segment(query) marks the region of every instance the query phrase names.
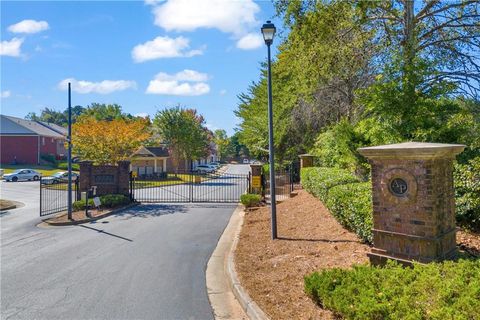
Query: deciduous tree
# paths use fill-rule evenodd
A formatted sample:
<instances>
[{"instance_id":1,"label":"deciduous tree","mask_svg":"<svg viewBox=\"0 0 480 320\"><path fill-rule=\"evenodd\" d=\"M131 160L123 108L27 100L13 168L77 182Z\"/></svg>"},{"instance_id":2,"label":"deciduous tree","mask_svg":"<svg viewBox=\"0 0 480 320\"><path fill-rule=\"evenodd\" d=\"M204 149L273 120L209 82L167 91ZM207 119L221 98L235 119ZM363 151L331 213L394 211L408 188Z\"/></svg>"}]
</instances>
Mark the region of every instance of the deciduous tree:
<instances>
[{"instance_id":1,"label":"deciduous tree","mask_svg":"<svg viewBox=\"0 0 480 320\"><path fill-rule=\"evenodd\" d=\"M84 160L90 160L97 164L115 164L119 161L128 159L134 151L150 137L149 123L149 119L115 119L108 121L102 120L98 120L93 117L82 117L72 128L72 136L73 152L79 156Z\"/></svg>"}]
</instances>

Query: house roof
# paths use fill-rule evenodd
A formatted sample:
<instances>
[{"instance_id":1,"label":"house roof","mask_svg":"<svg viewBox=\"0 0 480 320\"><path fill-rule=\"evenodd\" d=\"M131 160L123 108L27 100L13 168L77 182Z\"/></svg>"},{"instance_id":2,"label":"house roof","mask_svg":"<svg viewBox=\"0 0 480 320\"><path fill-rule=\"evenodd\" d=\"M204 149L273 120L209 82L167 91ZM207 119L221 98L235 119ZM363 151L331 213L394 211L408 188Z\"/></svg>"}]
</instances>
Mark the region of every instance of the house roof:
<instances>
[{"instance_id":1,"label":"house roof","mask_svg":"<svg viewBox=\"0 0 480 320\"><path fill-rule=\"evenodd\" d=\"M169 157L169 152L167 148L163 147L145 147L145 148L156 156L159 157Z\"/></svg>"},{"instance_id":2,"label":"house roof","mask_svg":"<svg viewBox=\"0 0 480 320\"><path fill-rule=\"evenodd\" d=\"M147 147L143 146L133 153L132 157L136 156L145 157L168 157L170 156L167 148L163 147Z\"/></svg>"},{"instance_id":3,"label":"house roof","mask_svg":"<svg viewBox=\"0 0 480 320\"><path fill-rule=\"evenodd\" d=\"M15 117L3 115L0 115L0 134L5 135L36 135L57 138L64 138L64 135L46 125L36 121L31 120L27 120Z\"/></svg>"},{"instance_id":4,"label":"house roof","mask_svg":"<svg viewBox=\"0 0 480 320\"><path fill-rule=\"evenodd\" d=\"M68 133L67 128L61 126L54 123L45 122L41 121L36 121L39 123L51 129L56 132L65 136L67 136Z\"/></svg>"}]
</instances>

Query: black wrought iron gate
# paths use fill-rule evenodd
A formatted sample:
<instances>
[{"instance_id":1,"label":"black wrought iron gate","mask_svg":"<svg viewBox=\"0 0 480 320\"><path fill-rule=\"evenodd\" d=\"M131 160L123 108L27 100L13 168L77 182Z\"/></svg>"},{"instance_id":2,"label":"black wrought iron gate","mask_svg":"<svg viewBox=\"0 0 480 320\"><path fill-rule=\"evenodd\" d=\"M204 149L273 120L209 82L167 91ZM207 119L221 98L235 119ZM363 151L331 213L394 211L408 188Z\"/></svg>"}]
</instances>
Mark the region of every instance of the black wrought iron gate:
<instances>
[{"instance_id":1,"label":"black wrought iron gate","mask_svg":"<svg viewBox=\"0 0 480 320\"><path fill-rule=\"evenodd\" d=\"M171 172L139 177L132 177L130 186L132 200L140 202L239 202L242 194L246 193L249 188L249 174L217 173Z\"/></svg>"}]
</instances>

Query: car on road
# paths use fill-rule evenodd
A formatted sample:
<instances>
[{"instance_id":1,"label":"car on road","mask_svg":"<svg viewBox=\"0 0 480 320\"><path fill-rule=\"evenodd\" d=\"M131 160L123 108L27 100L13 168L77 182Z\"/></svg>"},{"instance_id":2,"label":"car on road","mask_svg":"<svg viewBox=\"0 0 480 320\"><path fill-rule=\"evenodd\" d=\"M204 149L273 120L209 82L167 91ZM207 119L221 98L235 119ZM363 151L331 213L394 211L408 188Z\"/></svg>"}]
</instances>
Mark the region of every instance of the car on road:
<instances>
[{"instance_id":1,"label":"car on road","mask_svg":"<svg viewBox=\"0 0 480 320\"><path fill-rule=\"evenodd\" d=\"M211 165L198 165L197 167L196 165L195 171L199 172L200 173L212 173L216 171L216 167L215 167Z\"/></svg>"},{"instance_id":2,"label":"car on road","mask_svg":"<svg viewBox=\"0 0 480 320\"><path fill-rule=\"evenodd\" d=\"M218 162L212 162L207 165L214 166L216 168L218 168L222 165Z\"/></svg>"},{"instance_id":3,"label":"car on road","mask_svg":"<svg viewBox=\"0 0 480 320\"><path fill-rule=\"evenodd\" d=\"M58 172L50 176L45 177L41 179L42 184L52 184L63 183L68 182L68 172ZM79 175L76 173L72 172L72 181L76 181L78 179Z\"/></svg>"},{"instance_id":4,"label":"car on road","mask_svg":"<svg viewBox=\"0 0 480 320\"><path fill-rule=\"evenodd\" d=\"M14 182L19 181L29 181L33 180L36 181L40 179L41 177L41 173L31 169L19 169L9 174L4 174L3 178L4 177L5 181L10 181Z\"/></svg>"}]
</instances>

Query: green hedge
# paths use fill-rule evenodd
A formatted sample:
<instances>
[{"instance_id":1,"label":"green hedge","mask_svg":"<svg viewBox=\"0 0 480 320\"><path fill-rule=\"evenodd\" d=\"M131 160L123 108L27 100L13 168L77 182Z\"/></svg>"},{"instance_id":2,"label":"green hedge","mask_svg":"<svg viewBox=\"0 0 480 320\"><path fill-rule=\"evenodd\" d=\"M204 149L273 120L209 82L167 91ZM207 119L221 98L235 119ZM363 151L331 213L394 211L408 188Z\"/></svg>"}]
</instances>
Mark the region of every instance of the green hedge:
<instances>
[{"instance_id":1,"label":"green hedge","mask_svg":"<svg viewBox=\"0 0 480 320\"><path fill-rule=\"evenodd\" d=\"M257 206L260 204L261 200L261 196L257 194L244 194L242 195L241 196L241 202L244 206L248 208L249 207Z\"/></svg>"},{"instance_id":2,"label":"green hedge","mask_svg":"<svg viewBox=\"0 0 480 320\"><path fill-rule=\"evenodd\" d=\"M480 156L469 161L469 163L465 165L461 165L459 164L455 166L454 177L456 204L456 217L459 224L468 228L480 230Z\"/></svg>"},{"instance_id":3,"label":"green hedge","mask_svg":"<svg viewBox=\"0 0 480 320\"><path fill-rule=\"evenodd\" d=\"M60 162L57 164L57 168L60 169L64 170L68 170L68 163L66 162ZM78 163L72 163L72 170L75 171L79 171L80 169L80 167Z\"/></svg>"},{"instance_id":4,"label":"green hedge","mask_svg":"<svg viewBox=\"0 0 480 320\"><path fill-rule=\"evenodd\" d=\"M343 225L347 228L353 231L364 241L371 243L373 239L372 231L371 231L373 224L372 207L371 186L371 182L366 182L362 183L353 183L335 186L330 189L328 193L328 197L325 204L333 216Z\"/></svg>"},{"instance_id":5,"label":"green hedge","mask_svg":"<svg viewBox=\"0 0 480 320\"><path fill-rule=\"evenodd\" d=\"M304 188L325 203L328 195L329 189L335 186L350 183L359 182L359 179L349 172L347 170L335 168L317 167L310 167L301 169L301 183Z\"/></svg>"},{"instance_id":6,"label":"green hedge","mask_svg":"<svg viewBox=\"0 0 480 320\"><path fill-rule=\"evenodd\" d=\"M111 208L121 206L130 203L130 199L126 196L121 194L107 194L109 195L100 196L101 206L102 207L107 208ZM81 210L85 209L85 201L83 200L78 200L80 201L75 201L73 204L73 209L78 211ZM89 199L88 203L89 207L93 207L94 203L92 198L89 198Z\"/></svg>"},{"instance_id":7,"label":"green hedge","mask_svg":"<svg viewBox=\"0 0 480 320\"><path fill-rule=\"evenodd\" d=\"M480 260L473 261L461 260L457 262L432 263L425 265L416 264L413 268L405 268L392 262L383 268L365 266L355 266L352 270L332 269L317 272L305 277L305 291L315 302L346 319L480 319Z\"/></svg>"}]
</instances>

